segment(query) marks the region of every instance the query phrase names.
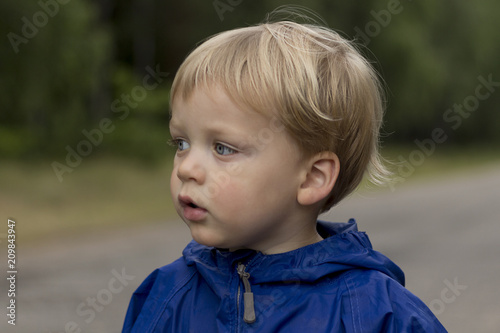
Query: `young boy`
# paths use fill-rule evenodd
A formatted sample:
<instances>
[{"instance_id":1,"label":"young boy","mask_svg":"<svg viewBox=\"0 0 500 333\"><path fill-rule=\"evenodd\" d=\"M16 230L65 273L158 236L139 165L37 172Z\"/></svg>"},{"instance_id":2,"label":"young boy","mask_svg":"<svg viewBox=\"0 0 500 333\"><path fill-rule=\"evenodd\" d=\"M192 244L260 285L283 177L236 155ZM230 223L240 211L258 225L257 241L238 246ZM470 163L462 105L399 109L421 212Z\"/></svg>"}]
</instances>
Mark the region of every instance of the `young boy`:
<instances>
[{"instance_id":1,"label":"young boy","mask_svg":"<svg viewBox=\"0 0 500 333\"><path fill-rule=\"evenodd\" d=\"M356 222L336 223L317 221L318 214L327 210L355 189L366 171L372 179L381 180L387 174L378 156L378 136L383 114L383 101L377 75L369 64L349 42L327 28L282 21L224 32L209 39L191 53L180 67L172 86L170 131L177 150L171 179L171 193L177 212L189 227L193 240L184 250L182 258L153 272L133 294L122 332L446 332L428 308L404 287L404 274L393 262L373 249L366 234L358 232Z\"/></svg>"}]
</instances>

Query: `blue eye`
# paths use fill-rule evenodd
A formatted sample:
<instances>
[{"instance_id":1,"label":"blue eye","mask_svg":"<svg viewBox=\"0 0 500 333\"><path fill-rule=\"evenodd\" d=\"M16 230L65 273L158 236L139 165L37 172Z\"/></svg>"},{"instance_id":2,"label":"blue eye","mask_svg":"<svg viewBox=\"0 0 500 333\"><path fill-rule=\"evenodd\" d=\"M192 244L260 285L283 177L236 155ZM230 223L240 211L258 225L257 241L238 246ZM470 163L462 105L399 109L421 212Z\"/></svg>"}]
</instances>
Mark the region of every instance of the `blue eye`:
<instances>
[{"instance_id":1,"label":"blue eye","mask_svg":"<svg viewBox=\"0 0 500 333\"><path fill-rule=\"evenodd\" d=\"M174 141L174 145L176 146L178 151L183 151L189 148L190 148L190 146L188 142L182 139L176 139L172 141Z\"/></svg>"},{"instance_id":2,"label":"blue eye","mask_svg":"<svg viewBox=\"0 0 500 333\"><path fill-rule=\"evenodd\" d=\"M215 151L220 155L228 155L235 154L236 152L235 150L229 147L219 143L218 142L215 146Z\"/></svg>"}]
</instances>

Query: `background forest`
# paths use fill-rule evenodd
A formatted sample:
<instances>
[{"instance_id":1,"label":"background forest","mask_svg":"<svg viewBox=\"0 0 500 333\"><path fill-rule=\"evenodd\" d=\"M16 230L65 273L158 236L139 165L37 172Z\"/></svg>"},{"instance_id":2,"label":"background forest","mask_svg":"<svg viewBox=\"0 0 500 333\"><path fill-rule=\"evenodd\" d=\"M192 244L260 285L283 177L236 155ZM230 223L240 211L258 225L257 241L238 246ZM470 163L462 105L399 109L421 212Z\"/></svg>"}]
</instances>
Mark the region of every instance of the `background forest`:
<instances>
[{"instance_id":1,"label":"background forest","mask_svg":"<svg viewBox=\"0 0 500 333\"><path fill-rule=\"evenodd\" d=\"M149 160L164 155L168 124L168 94L170 84L179 65L190 50L206 37L224 30L258 23L265 18L266 13L287 2L255 0L201 0L179 1L137 0L3 0L0 4L0 34L3 38L0 48L0 158L62 158L71 150L86 152L91 149L92 155L111 154ZM366 55L374 61L387 85L388 97L384 143L414 146L414 141L432 138L433 129L442 127L446 137L446 146L500 144L498 104L500 100L500 38L498 21L500 2L493 0L471 1L444 0L438 1L369 0L361 1L310 0L293 2L314 10L334 29L366 46ZM95 135L93 147L78 144L87 136ZM100 129L103 118L106 126L102 139L92 129Z\"/></svg>"}]
</instances>

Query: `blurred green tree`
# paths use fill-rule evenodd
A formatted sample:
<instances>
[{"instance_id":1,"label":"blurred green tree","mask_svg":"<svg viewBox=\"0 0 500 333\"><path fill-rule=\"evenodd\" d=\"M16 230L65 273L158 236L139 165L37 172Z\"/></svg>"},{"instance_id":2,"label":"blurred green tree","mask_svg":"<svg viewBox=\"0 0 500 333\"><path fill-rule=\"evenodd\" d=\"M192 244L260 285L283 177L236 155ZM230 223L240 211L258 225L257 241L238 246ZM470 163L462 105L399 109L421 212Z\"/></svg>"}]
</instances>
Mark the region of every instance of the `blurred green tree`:
<instances>
[{"instance_id":1,"label":"blurred green tree","mask_svg":"<svg viewBox=\"0 0 500 333\"><path fill-rule=\"evenodd\" d=\"M265 19L267 13L289 2L281 0L209 0L171 1L149 0L42 0L37 2L28 0L3 0L0 4L0 34L4 37L0 47L0 156L20 157L25 156L65 155L65 146L77 144L82 138L82 130L93 128L105 117L115 117L110 107L116 99L140 85L149 68L159 68L170 75L166 81L172 80L178 67L187 54L204 39L218 32L257 23ZM393 0L339 1L321 0L296 0L293 4L304 6L316 12L334 29L366 46L362 50L376 65L386 82L389 94L385 131L389 133L387 142L410 144L416 139L428 138L435 127L443 127L447 132L451 143L500 143L500 115L496 110L500 97L498 84L500 77L498 18L500 2L493 0L483 0L480 7L476 3L445 0L436 2ZM115 122L116 129L99 149L107 152L147 157L162 153L163 138L167 136L168 81L147 94L146 99L133 108L126 120ZM446 121L445 112L474 94L480 78L491 78L493 91L485 98L480 100L476 109L459 123Z\"/></svg>"},{"instance_id":2,"label":"blurred green tree","mask_svg":"<svg viewBox=\"0 0 500 333\"><path fill-rule=\"evenodd\" d=\"M64 4L54 1L5 0L0 3L2 18L0 25L0 35L5 36L0 49L1 60L0 67L0 152L2 156L20 157L30 154L43 155L60 153L66 145L76 141L84 127L100 118L107 112L105 105L109 103L110 97L108 77L111 57L110 35L103 27L96 25L97 8L85 1L74 1Z\"/></svg>"}]
</instances>

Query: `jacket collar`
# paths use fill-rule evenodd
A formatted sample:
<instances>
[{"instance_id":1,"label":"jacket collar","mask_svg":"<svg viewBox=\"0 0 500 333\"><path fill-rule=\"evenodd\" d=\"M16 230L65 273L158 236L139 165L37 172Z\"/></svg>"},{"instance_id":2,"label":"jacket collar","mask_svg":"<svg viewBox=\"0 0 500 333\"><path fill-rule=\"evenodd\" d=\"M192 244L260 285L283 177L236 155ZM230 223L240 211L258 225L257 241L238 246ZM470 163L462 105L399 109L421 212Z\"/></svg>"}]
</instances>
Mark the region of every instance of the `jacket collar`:
<instances>
[{"instance_id":1,"label":"jacket collar","mask_svg":"<svg viewBox=\"0 0 500 333\"><path fill-rule=\"evenodd\" d=\"M337 223L318 221L317 226L319 234L325 238L324 240L286 253L267 255L251 250L241 250L230 252L200 245L194 241L190 242L183 252L187 265L195 265L200 274L214 287L221 284L226 286L229 276L236 273L236 267L239 262L246 264L246 271L251 274L250 283L289 282L313 282L327 275L337 274L352 269L367 269L380 271L404 285L404 275L401 269L385 256L378 252L373 250L368 236L363 232L358 231L356 222L352 219L347 223Z\"/></svg>"}]
</instances>

